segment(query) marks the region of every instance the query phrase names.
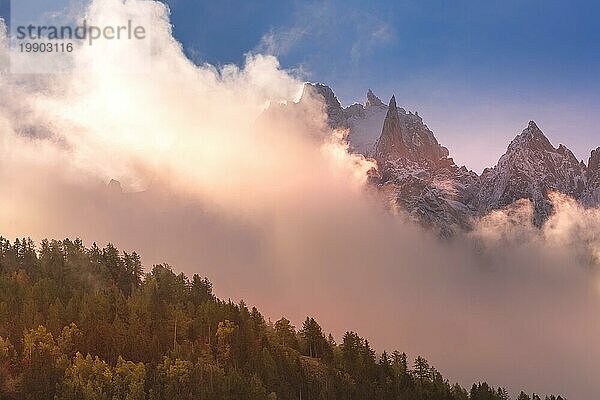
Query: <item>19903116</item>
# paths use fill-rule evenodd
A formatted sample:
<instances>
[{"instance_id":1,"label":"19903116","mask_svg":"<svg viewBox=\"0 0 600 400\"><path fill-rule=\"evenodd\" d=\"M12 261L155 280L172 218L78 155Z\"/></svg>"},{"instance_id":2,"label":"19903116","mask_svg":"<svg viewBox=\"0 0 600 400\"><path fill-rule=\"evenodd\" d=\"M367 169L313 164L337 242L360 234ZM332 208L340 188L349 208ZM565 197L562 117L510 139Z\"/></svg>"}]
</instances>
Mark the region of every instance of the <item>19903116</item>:
<instances>
[{"instance_id":1,"label":"19903116","mask_svg":"<svg viewBox=\"0 0 600 400\"><path fill-rule=\"evenodd\" d=\"M23 53L71 53L74 49L73 43L67 42L68 43L36 42L26 42L19 44L18 49Z\"/></svg>"}]
</instances>

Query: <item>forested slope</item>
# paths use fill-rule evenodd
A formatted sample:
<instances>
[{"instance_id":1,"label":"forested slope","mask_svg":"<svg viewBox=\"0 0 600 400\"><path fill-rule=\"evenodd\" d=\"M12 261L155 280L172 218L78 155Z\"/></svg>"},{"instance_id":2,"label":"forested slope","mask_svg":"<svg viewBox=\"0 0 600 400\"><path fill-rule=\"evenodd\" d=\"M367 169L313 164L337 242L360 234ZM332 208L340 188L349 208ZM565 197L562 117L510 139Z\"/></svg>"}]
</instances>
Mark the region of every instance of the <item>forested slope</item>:
<instances>
[{"instance_id":1,"label":"forested slope","mask_svg":"<svg viewBox=\"0 0 600 400\"><path fill-rule=\"evenodd\" d=\"M353 332L347 332L338 344L331 335L326 335L314 318L307 318L298 332L285 317L273 323L264 318L256 308L221 300L214 296L208 279L195 275L190 279L165 264L153 266L149 273L144 274L140 257L135 253L120 252L113 246L85 248L80 240L43 241L38 249L29 238L12 243L0 237L0 399L103 399L109 400L166 399L399 399L448 399L498 400L510 398L504 388L490 388L486 383L476 383L468 390L449 382L421 356L410 362L405 353L396 351L377 354L365 339ZM519 400L540 398L520 393Z\"/></svg>"}]
</instances>

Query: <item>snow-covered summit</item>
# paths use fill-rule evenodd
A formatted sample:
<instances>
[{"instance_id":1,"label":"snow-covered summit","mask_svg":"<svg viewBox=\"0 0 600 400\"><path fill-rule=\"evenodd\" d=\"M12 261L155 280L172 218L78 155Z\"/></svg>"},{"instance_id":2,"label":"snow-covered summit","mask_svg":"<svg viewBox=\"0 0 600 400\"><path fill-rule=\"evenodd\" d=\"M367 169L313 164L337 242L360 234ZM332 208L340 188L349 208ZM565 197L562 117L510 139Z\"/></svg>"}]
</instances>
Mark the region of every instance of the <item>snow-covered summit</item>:
<instances>
[{"instance_id":1,"label":"snow-covered summit","mask_svg":"<svg viewBox=\"0 0 600 400\"><path fill-rule=\"evenodd\" d=\"M578 198L586 188L586 167L579 162L570 150L563 145L555 148L535 123L531 121L527 127L509 145L507 151L499 160L494 168L486 170L481 178L482 186L479 195L479 208L482 213L507 206L517 200L524 198L531 200L534 206L534 221L539 226L545 221L552 211L552 206L547 195L554 190Z\"/></svg>"},{"instance_id":2,"label":"snow-covered summit","mask_svg":"<svg viewBox=\"0 0 600 400\"><path fill-rule=\"evenodd\" d=\"M589 206L600 205L600 147L592 151L588 164L578 160L568 148L561 143L556 149L535 122L531 120L523 131L512 140L504 154L493 168L486 168L480 176L464 167L457 166L449 155L448 149L441 145L418 113L408 112L397 104L394 95L387 106L369 89L364 105L359 103L344 108L330 88L321 84L306 84L323 97L330 126L347 128L349 132L347 138L350 150L375 159L378 165L379 176L370 180L383 191L394 206L407 211L422 223L440 230L442 234L451 234L459 229L469 229L473 219L495 209L503 208L520 199L529 199L534 205L534 223L540 227L552 212L549 194L554 191L566 194Z\"/></svg>"}]
</instances>

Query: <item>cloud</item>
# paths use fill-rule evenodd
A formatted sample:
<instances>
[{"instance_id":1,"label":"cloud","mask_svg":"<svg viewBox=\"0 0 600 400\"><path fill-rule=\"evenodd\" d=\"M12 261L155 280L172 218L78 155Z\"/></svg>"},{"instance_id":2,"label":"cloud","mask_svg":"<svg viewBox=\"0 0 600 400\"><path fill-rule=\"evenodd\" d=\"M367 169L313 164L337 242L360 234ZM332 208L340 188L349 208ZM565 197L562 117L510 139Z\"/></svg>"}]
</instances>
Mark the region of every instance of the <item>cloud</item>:
<instances>
[{"instance_id":1,"label":"cloud","mask_svg":"<svg viewBox=\"0 0 600 400\"><path fill-rule=\"evenodd\" d=\"M370 22L365 29L367 30L366 34L359 35L357 40L353 44L351 48L351 58L353 62L357 62L362 58L371 55L374 49L378 47L391 43L396 38L392 27L385 23L376 20Z\"/></svg>"},{"instance_id":2,"label":"cloud","mask_svg":"<svg viewBox=\"0 0 600 400\"><path fill-rule=\"evenodd\" d=\"M483 218L472 233L444 242L403 217L388 214L377 191L364 183L371 162L348 154L342 131L332 131L326 126L322 103L316 97L297 102L303 85L295 74L282 69L274 56L249 54L243 66L197 66L184 57L181 47L173 38L166 8L159 2L94 0L88 12L89 21L117 19L138 13L152 16L152 59L135 49L111 55L111 46L94 46L75 54L72 72L63 75L21 76L0 73L0 223L4 236L81 237L87 242L114 242L121 248L140 251L146 264L167 261L185 272L207 275L215 284L219 295L254 303L272 319L284 315L298 323L311 314L339 338L345 329L358 330L380 348L398 349L426 356L447 375L466 384L485 379L493 384L544 392L563 392L573 398L593 398L596 392L594 373L600 366L597 276L599 225L598 209L583 209L567 197L554 195L555 213L541 231L530 225L531 207L525 200ZM122 71L118 59L127 63L147 63L142 74ZM110 193L105 184L112 178L122 181L126 194ZM3 37L0 58L7 62L6 41Z\"/></svg>"},{"instance_id":3,"label":"cloud","mask_svg":"<svg viewBox=\"0 0 600 400\"><path fill-rule=\"evenodd\" d=\"M299 48L309 46L314 50L310 53L315 53L320 46L336 46L351 62L358 62L361 58L371 55L373 51L394 41L396 36L393 27L373 13L359 12L350 7L344 7L329 1L304 3L296 6L294 17L289 25L285 25L272 29L264 35L255 50L261 53L279 56L289 55Z\"/></svg>"},{"instance_id":4,"label":"cloud","mask_svg":"<svg viewBox=\"0 0 600 400\"><path fill-rule=\"evenodd\" d=\"M600 267L600 239L598 235L600 223L600 210L596 208L586 208L569 196L559 193L552 193L548 196L554 207L553 213L540 230L527 221L533 220L533 207L531 202L525 199L519 200L505 209L493 211L477 221L475 229L469 235L474 240L495 253L504 253L509 246L514 251L525 249L529 251L540 252L551 258L563 256L568 253L568 260L561 260L566 267L570 264L591 267Z\"/></svg>"},{"instance_id":5,"label":"cloud","mask_svg":"<svg viewBox=\"0 0 600 400\"><path fill-rule=\"evenodd\" d=\"M288 29L272 30L264 35L263 36L256 50L262 54L268 54L278 56L284 55L291 51L295 45L301 41L308 33L306 28L296 26Z\"/></svg>"}]
</instances>

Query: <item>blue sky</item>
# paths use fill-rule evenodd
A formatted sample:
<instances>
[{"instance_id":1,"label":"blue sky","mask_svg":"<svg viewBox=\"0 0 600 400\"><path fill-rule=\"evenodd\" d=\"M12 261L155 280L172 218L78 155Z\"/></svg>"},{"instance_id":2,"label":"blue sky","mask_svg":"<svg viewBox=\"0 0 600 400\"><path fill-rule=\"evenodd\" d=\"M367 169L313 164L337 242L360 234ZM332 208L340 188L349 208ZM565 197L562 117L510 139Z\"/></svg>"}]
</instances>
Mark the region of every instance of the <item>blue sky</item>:
<instances>
[{"instance_id":1,"label":"blue sky","mask_svg":"<svg viewBox=\"0 0 600 400\"><path fill-rule=\"evenodd\" d=\"M216 64L242 63L245 52L269 52L277 55L284 68L301 70L306 80L325 82L332 87L344 105L363 100L367 89L371 88L386 101L394 92L400 104L421 114L443 144L447 145L457 160L477 170L494 163L511 139L525 127L528 120L535 119L556 146L564 142L580 158L587 158L592 147L600 146L599 88L600 52L600 4L593 1L514 0L496 1L442 1L420 0L378 1L229 1L165 0L171 8L175 34L194 61Z\"/></svg>"},{"instance_id":2,"label":"blue sky","mask_svg":"<svg viewBox=\"0 0 600 400\"><path fill-rule=\"evenodd\" d=\"M587 160L590 150L600 145L600 78L600 4L594 1L516 0L493 1L455 0L336 1L252 0L164 0L171 8L175 36L183 45L189 57L197 63L208 62L212 64L242 63L247 52L264 52L276 55L284 68L296 70L305 80L324 82L330 85L344 104L362 101L369 87L385 101L395 94L399 104L422 115L441 143L447 146L458 163L465 164L477 171L494 164L512 138L524 128L530 119L535 120L555 145L563 143L573 150L578 158ZM0 0L0 13L5 14L8 0Z\"/></svg>"}]
</instances>

